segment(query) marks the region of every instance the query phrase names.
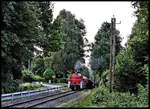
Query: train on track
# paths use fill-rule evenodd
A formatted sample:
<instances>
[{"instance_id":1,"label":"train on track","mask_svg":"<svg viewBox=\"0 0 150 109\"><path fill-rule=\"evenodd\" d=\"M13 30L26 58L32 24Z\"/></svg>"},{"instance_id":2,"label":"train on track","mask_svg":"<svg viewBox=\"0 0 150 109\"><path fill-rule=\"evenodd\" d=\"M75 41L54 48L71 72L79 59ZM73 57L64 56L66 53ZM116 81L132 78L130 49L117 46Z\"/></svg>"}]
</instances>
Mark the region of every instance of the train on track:
<instances>
[{"instance_id":1,"label":"train on track","mask_svg":"<svg viewBox=\"0 0 150 109\"><path fill-rule=\"evenodd\" d=\"M84 76L79 72L74 72L70 74L70 80L68 82L68 88L71 88L73 90L88 89L94 88L94 83L89 79L85 76Z\"/></svg>"}]
</instances>

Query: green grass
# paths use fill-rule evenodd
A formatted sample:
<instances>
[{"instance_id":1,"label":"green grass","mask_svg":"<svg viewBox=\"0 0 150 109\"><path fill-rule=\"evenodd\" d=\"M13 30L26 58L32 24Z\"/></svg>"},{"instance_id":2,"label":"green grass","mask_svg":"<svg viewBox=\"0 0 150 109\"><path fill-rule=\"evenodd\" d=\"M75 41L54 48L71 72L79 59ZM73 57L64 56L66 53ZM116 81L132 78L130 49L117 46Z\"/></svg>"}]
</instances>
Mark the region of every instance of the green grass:
<instances>
[{"instance_id":1,"label":"green grass","mask_svg":"<svg viewBox=\"0 0 150 109\"><path fill-rule=\"evenodd\" d=\"M91 104L91 98L95 92L96 89L91 90L91 93L89 95L81 97L81 98L76 101L75 101L69 105L65 105L64 107L75 108L82 108L80 107L84 108L88 108L97 107L96 105ZM87 92L86 91L86 90L82 92L83 93Z\"/></svg>"},{"instance_id":2,"label":"green grass","mask_svg":"<svg viewBox=\"0 0 150 109\"><path fill-rule=\"evenodd\" d=\"M36 84L26 83L22 83L24 84L20 84L19 86L21 90L20 91L34 90L39 89L41 89L48 88L40 84Z\"/></svg>"}]
</instances>

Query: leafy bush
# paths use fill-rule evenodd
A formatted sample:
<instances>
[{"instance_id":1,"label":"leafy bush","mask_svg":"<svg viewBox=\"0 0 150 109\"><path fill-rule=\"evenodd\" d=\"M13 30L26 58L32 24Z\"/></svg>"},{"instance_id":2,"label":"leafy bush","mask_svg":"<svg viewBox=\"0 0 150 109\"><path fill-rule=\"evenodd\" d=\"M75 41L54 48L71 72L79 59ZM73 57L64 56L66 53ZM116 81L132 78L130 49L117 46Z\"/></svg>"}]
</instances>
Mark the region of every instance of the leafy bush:
<instances>
[{"instance_id":1,"label":"leafy bush","mask_svg":"<svg viewBox=\"0 0 150 109\"><path fill-rule=\"evenodd\" d=\"M3 83L2 85L3 89L3 93L9 93L17 91L17 86L18 88L19 84L16 80L11 80L11 83L10 81L8 82Z\"/></svg>"},{"instance_id":2,"label":"leafy bush","mask_svg":"<svg viewBox=\"0 0 150 109\"><path fill-rule=\"evenodd\" d=\"M128 93L124 93L116 92L109 93L108 89L107 89L103 87L104 88L99 88L95 93L92 98L91 101L92 104L96 104L103 107L137 107L137 105L136 96L132 94Z\"/></svg>"},{"instance_id":3,"label":"leafy bush","mask_svg":"<svg viewBox=\"0 0 150 109\"><path fill-rule=\"evenodd\" d=\"M3 81L2 84L2 93L9 93L18 91L21 89L18 88L20 83L22 83L22 81L20 80L14 80L10 77L12 76L10 73L8 74L7 75L9 79L6 79L6 81Z\"/></svg>"},{"instance_id":4,"label":"leafy bush","mask_svg":"<svg viewBox=\"0 0 150 109\"><path fill-rule=\"evenodd\" d=\"M137 85L138 89L138 103L139 101L138 106L141 107L148 107L149 95L149 89L147 84L145 88L140 84Z\"/></svg>"},{"instance_id":5,"label":"leafy bush","mask_svg":"<svg viewBox=\"0 0 150 109\"><path fill-rule=\"evenodd\" d=\"M41 88L43 86L40 84L34 84L34 85L29 83L26 83L22 84L18 87L22 90L19 91L31 90L38 89L36 88Z\"/></svg>"},{"instance_id":6,"label":"leafy bush","mask_svg":"<svg viewBox=\"0 0 150 109\"><path fill-rule=\"evenodd\" d=\"M103 85L96 90L95 93L94 92L91 99L91 103L95 105L96 104L97 106L104 107L148 107L148 95L149 89L148 91L148 86L147 84L145 88L141 85L139 84L137 85L138 89L138 95L132 94L129 92L124 93L120 92L115 92L109 93L109 90Z\"/></svg>"},{"instance_id":7,"label":"leafy bush","mask_svg":"<svg viewBox=\"0 0 150 109\"><path fill-rule=\"evenodd\" d=\"M68 83L67 78L56 78L57 83L67 83L67 81Z\"/></svg>"},{"instance_id":8,"label":"leafy bush","mask_svg":"<svg viewBox=\"0 0 150 109\"><path fill-rule=\"evenodd\" d=\"M31 72L26 71L28 70L23 70L22 73L22 79L27 82L32 82L34 79L34 74Z\"/></svg>"},{"instance_id":9,"label":"leafy bush","mask_svg":"<svg viewBox=\"0 0 150 109\"><path fill-rule=\"evenodd\" d=\"M106 93L108 93L108 91L104 88L100 89L102 90L99 89L96 91L91 100L92 103L94 104L98 104L100 102L104 102L107 98Z\"/></svg>"},{"instance_id":10,"label":"leafy bush","mask_svg":"<svg viewBox=\"0 0 150 109\"><path fill-rule=\"evenodd\" d=\"M107 69L107 70L101 73L100 78L99 86L100 86L104 85L105 87L109 87L109 78L110 70Z\"/></svg>"},{"instance_id":11,"label":"leafy bush","mask_svg":"<svg viewBox=\"0 0 150 109\"><path fill-rule=\"evenodd\" d=\"M43 79L42 77L38 75L34 75L33 79L34 77L34 81L44 81L44 77Z\"/></svg>"},{"instance_id":12,"label":"leafy bush","mask_svg":"<svg viewBox=\"0 0 150 109\"><path fill-rule=\"evenodd\" d=\"M48 83L48 80L53 80L52 76L55 76L53 75L57 76L55 74L51 69L46 69L44 73L43 72L43 76Z\"/></svg>"},{"instance_id":13,"label":"leafy bush","mask_svg":"<svg viewBox=\"0 0 150 109\"><path fill-rule=\"evenodd\" d=\"M40 75L42 78L43 74L44 70L45 72L45 67L44 60L42 56L36 56L38 57L34 57L33 60L34 63L31 63L31 67L32 71L33 72L37 75Z\"/></svg>"},{"instance_id":14,"label":"leafy bush","mask_svg":"<svg viewBox=\"0 0 150 109\"><path fill-rule=\"evenodd\" d=\"M143 71L143 75L144 73L147 80L147 84L144 86L140 84L139 84L136 86L138 90L136 95L132 94L128 92L124 93L120 92L115 92L115 91L111 93L109 93L109 90L107 86L104 81L105 80L107 76L105 76L107 71L103 73L102 73L101 77L101 81L99 85L99 88L96 90L91 99L91 103L97 105L97 106L108 107L148 107L148 96L149 88L148 90L149 82L148 84L149 76L149 69L148 64L145 64L143 68L141 68ZM115 86L116 88L116 83Z\"/></svg>"},{"instance_id":15,"label":"leafy bush","mask_svg":"<svg viewBox=\"0 0 150 109\"><path fill-rule=\"evenodd\" d=\"M115 73L115 87L113 87L119 91L123 92L127 92L129 91L135 93L137 93L137 89L136 84L142 82L143 80L141 78L142 76L144 80L144 74L141 72L139 72L139 67L138 67L139 65L137 64L140 64L135 62L137 61L134 61L134 59L132 55L132 49L127 49L129 50L124 50L121 52L120 53L116 58L116 64L115 68L116 66Z\"/></svg>"}]
</instances>

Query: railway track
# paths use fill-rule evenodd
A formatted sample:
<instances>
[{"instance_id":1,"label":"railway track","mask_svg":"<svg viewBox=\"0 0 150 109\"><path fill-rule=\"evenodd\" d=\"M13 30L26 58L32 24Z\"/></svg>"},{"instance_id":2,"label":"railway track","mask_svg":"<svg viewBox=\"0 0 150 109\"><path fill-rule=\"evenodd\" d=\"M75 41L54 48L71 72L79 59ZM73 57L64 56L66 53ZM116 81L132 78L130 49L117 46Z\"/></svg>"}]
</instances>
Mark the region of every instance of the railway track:
<instances>
[{"instance_id":1,"label":"railway track","mask_svg":"<svg viewBox=\"0 0 150 109\"><path fill-rule=\"evenodd\" d=\"M42 97L34 98L36 99L27 100L11 104L5 105L7 106L3 106L1 107L14 108L30 108L31 106L31 108L35 107L39 107L44 104L47 103L49 103L61 98L65 97L78 92L79 91L67 91L63 92L60 92L52 95L51 93L51 95L47 95Z\"/></svg>"}]
</instances>

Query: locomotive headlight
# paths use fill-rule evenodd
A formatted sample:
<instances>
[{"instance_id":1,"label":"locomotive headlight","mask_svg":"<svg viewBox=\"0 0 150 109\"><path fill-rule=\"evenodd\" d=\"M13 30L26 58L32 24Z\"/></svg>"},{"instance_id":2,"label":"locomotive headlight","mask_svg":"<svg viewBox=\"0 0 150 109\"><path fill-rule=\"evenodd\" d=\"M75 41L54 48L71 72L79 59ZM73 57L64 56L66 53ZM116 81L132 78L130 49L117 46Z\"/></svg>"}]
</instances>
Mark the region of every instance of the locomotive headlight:
<instances>
[{"instance_id":1,"label":"locomotive headlight","mask_svg":"<svg viewBox=\"0 0 150 109\"><path fill-rule=\"evenodd\" d=\"M81 80L80 85L80 89L84 88L83 87L83 82Z\"/></svg>"},{"instance_id":2,"label":"locomotive headlight","mask_svg":"<svg viewBox=\"0 0 150 109\"><path fill-rule=\"evenodd\" d=\"M70 80L68 83L68 88L70 88Z\"/></svg>"}]
</instances>

